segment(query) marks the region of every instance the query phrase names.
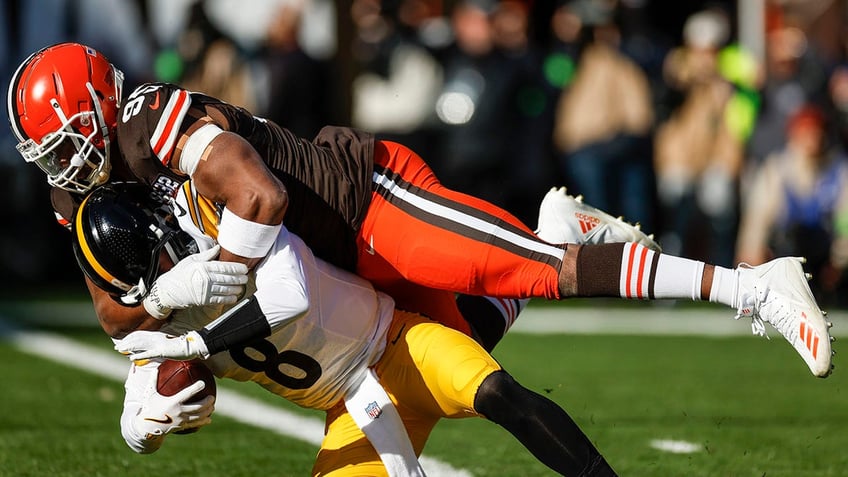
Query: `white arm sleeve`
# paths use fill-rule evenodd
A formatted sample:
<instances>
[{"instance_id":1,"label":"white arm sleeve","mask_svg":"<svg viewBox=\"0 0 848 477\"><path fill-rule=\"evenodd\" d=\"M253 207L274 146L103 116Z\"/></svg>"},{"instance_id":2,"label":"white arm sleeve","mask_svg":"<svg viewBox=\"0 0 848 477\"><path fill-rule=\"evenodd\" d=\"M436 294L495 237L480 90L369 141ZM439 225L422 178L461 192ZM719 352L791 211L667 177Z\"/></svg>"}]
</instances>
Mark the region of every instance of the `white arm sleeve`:
<instances>
[{"instance_id":1,"label":"white arm sleeve","mask_svg":"<svg viewBox=\"0 0 848 477\"><path fill-rule=\"evenodd\" d=\"M266 259L256 269L256 289L255 296L272 330L284 323L305 315L309 309L309 287L301 256L301 252L294 242L298 239L282 228Z\"/></svg>"}]
</instances>

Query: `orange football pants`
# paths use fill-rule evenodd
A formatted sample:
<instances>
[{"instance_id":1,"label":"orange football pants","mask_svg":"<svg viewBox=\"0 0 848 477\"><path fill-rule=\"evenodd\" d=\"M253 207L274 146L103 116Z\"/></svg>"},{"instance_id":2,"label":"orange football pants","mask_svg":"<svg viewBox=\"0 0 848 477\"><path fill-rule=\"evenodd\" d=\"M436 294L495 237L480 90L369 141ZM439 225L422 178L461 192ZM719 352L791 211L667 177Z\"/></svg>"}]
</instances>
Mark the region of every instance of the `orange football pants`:
<instances>
[{"instance_id":1,"label":"orange football pants","mask_svg":"<svg viewBox=\"0 0 848 477\"><path fill-rule=\"evenodd\" d=\"M509 298L541 297L554 300L559 297L558 278L564 250L540 240L526 225L506 211L488 202L444 187L421 157L402 144L379 140L375 145L375 170L372 181L372 199L357 239L358 253L357 274L369 280L378 288L394 297L399 309L421 313L467 334L471 331L456 305L454 293Z\"/></svg>"}]
</instances>

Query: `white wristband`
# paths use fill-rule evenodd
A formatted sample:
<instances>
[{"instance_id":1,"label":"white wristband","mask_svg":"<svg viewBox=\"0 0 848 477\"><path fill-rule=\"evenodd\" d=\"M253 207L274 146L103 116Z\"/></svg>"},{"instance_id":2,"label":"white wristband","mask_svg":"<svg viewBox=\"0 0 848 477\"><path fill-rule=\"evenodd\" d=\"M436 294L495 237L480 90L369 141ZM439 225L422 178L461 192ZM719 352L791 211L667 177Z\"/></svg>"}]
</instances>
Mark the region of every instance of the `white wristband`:
<instances>
[{"instance_id":1,"label":"white wristband","mask_svg":"<svg viewBox=\"0 0 848 477\"><path fill-rule=\"evenodd\" d=\"M264 257L275 242L283 224L273 225L261 224L244 219L235 214L225 207L219 224L217 240L221 247L237 255L248 258L257 258Z\"/></svg>"},{"instance_id":2,"label":"white wristband","mask_svg":"<svg viewBox=\"0 0 848 477\"><path fill-rule=\"evenodd\" d=\"M145 297L142 302L145 309L149 315L158 320L164 320L171 314L172 309L162 304L159 296L158 287L155 282L149 293Z\"/></svg>"}]
</instances>

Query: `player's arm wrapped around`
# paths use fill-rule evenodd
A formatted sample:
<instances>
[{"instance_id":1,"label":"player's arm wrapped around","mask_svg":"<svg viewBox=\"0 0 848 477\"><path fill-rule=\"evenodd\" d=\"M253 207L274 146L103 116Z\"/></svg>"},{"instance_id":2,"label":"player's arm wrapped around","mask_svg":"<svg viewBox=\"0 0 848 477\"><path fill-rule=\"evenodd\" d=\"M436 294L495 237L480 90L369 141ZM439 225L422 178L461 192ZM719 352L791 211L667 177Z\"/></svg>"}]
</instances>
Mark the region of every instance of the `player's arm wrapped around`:
<instances>
[{"instance_id":1,"label":"player's arm wrapped around","mask_svg":"<svg viewBox=\"0 0 848 477\"><path fill-rule=\"evenodd\" d=\"M290 243L290 235L282 229L269 257L256 269L256 294L242 301L202 329L175 336L156 331L136 331L116 342L115 349L135 360L158 358L166 358L178 360L205 359L216 353L236 347L241 347L255 340L269 336L275 328L305 315L309 309L309 295L299 253Z\"/></svg>"},{"instance_id":2,"label":"player's arm wrapped around","mask_svg":"<svg viewBox=\"0 0 848 477\"><path fill-rule=\"evenodd\" d=\"M115 349L134 361L157 358L165 358L177 360L206 359L213 354L269 336L271 332L271 328L254 296L243 301L204 328L177 336L158 331L136 331L115 342Z\"/></svg>"},{"instance_id":3,"label":"player's arm wrapped around","mask_svg":"<svg viewBox=\"0 0 848 477\"><path fill-rule=\"evenodd\" d=\"M124 406L120 421L122 436L129 447L137 453L148 454L157 451L161 446L166 435L172 432L198 428L210 423L214 405L215 397L210 395L196 402L188 402L206 386L202 379L171 396L163 396L157 392L157 383L159 362L149 361L142 365L132 364L125 385L125 395Z\"/></svg>"}]
</instances>

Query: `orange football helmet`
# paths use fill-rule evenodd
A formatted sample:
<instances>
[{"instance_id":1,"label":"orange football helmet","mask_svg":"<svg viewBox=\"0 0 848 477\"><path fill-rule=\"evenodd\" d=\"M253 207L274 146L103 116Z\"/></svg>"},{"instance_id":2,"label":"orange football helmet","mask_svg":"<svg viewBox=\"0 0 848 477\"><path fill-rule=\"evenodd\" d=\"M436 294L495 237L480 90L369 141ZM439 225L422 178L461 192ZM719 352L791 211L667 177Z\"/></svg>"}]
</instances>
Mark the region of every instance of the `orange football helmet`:
<instances>
[{"instance_id":1,"label":"orange football helmet","mask_svg":"<svg viewBox=\"0 0 848 477\"><path fill-rule=\"evenodd\" d=\"M43 49L33 54L20 65L14 74L9 87L7 108L11 127L19 142L17 148L26 161L35 163L47 174L50 185L77 193L84 193L108 180L110 168L110 146L114 139L121 100L123 73L112 65L105 57L93 48L75 43L61 43Z\"/></svg>"}]
</instances>

